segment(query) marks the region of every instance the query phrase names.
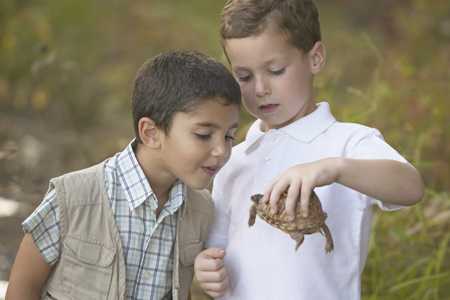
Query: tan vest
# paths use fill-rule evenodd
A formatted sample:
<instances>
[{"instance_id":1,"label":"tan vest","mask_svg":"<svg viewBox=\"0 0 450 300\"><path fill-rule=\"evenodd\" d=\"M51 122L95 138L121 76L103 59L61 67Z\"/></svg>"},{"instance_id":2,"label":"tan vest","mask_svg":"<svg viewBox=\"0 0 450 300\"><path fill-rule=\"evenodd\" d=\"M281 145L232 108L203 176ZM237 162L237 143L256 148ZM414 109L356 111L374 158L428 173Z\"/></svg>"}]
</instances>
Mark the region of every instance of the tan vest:
<instances>
[{"instance_id":1,"label":"tan vest","mask_svg":"<svg viewBox=\"0 0 450 300\"><path fill-rule=\"evenodd\" d=\"M61 249L60 257L49 278L41 299L80 299L84 300L117 299L125 299L126 283L125 279L126 269L120 237L104 186L104 175L103 170L104 162L92 167L60 176L51 180L56 189L58 205L60 209ZM172 281L172 296L174 300L180 299L184 300L188 298L193 275L193 263L196 256L203 248L213 216L213 205L208 191L195 191L188 188L187 197L183 205L178 212L177 231L174 253L174 261Z\"/></svg>"}]
</instances>

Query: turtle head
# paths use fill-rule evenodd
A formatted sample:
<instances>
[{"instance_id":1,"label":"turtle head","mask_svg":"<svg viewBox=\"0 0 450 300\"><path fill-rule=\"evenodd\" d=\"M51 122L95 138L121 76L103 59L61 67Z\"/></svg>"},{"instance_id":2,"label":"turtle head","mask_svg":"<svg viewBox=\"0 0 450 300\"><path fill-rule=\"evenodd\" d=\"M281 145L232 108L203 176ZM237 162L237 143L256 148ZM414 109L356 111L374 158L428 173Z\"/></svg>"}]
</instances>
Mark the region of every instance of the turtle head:
<instances>
[{"instance_id":1,"label":"turtle head","mask_svg":"<svg viewBox=\"0 0 450 300\"><path fill-rule=\"evenodd\" d=\"M263 194L255 194L251 196L251 200L256 204L258 204L261 199L263 198Z\"/></svg>"}]
</instances>

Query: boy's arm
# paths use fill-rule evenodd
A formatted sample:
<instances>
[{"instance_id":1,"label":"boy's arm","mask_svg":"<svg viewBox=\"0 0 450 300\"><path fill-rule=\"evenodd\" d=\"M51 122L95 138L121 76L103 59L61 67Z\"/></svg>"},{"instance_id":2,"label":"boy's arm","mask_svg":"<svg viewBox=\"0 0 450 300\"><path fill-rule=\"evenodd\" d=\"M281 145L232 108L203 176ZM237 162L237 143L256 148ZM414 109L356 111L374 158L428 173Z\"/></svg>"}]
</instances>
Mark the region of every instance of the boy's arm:
<instances>
[{"instance_id":1,"label":"boy's arm","mask_svg":"<svg viewBox=\"0 0 450 300\"><path fill-rule=\"evenodd\" d=\"M263 201L269 201L274 209L281 194L288 188L288 193L286 205L286 210L289 216L293 217L297 198L300 192L301 197L300 204L304 215L307 215L309 197L313 188L330 184L337 182L362 193L387 203L402 205L412 205L418 202L423 197L424 189L423 182L420 175L415 168L406 163L396 161L387 159L360 159L338 158L329 158L310 163L297 165L290 168L274 181L266 191Z\"/></svg>"},{"instance_id":2,"label":"boy's arm","mask_svg":"<svg viewBox=\"0 0 450 300\"><path fill-rule=\"evenodd\" d=\"M225 253L223 249L215 248L207 248L196 256L194 267L196 280L205 293L214 298L223 296L228 288L229 284L228 274L227 273L223 261Z\"/></svg>"},{"instance_id":3,"label":"boy's arm","mask_svg":"<svg viewBox=\"0 0 450 300\"><path fill-rule=\"evenodd\" d=\"M410 164L393 160L389 160L385 159L381 160L353 159L338 159L339 169L340 170L337 181L342 184L374 198L379 199L387 203L407 206L412 205L418 202L422 199L424 192L424 185L421 177L418 171Z\"/></svg>"},{"instance_id":4,"label":"boy's arm","mask_svg":"<svg viewBox=\"0 0 450 300\"><path fill-rule=\"evenodd\" d=\"M43 287L46 282L51 270L51 266L47 264L39 250L35 245L33 240L31 234L27 233L24 237L17 253L16 258L11 271L8 288L6 295L6 300L11 300L20 299L22 300L41 299L41 292Z\"/></svg>"},{"instance_id":5,"label":"boy's arm","mask_svg":"<svg viewBox=\"0 0 450 300\"><path fill-rule=\"evenodd\" d=\"M203 291L213 298L219 297L224 295L228 289L230 280L224 262L225 250L228 238L228 228L230 220L229 211L229 199L223 196L230 194L223 191L227 189L227 177L223 170L215 177L212 192L212 197L214 204L214 221L210 229L208 240L206 244L207 248L197 255L194 264L195 277Z\"/></svg>"}]
</instances>

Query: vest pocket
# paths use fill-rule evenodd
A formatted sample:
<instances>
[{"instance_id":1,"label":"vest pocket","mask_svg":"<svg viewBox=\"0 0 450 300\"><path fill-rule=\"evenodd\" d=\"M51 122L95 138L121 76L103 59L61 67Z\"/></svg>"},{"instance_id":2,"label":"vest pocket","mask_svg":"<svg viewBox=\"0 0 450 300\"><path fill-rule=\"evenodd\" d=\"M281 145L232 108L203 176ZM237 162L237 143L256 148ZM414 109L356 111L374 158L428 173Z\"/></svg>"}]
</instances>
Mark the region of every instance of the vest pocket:
<instances>
[{"instance_id":1,"label":"vest pocket","mask_svg":"<svg viewBox=\"0 0 450 300\"><path fill-rule=\"evenodd\" d=\"M180 250L180 262L185 266L192 266L194 263L196 257L203 249L203 242L201 241L191 241L193 242L188 242L181 245Z\"/></svg>"},{"instance_id":2,"label":"vest pocket","mask_svg":"<svg viewBox=\"0 0 450 300\"><path fill-rule=\"evenodd\" d=\"M82 240L66 236L63 243L63 250L61 259L64 264L62 284L67 285L74 299L106 299L111 285L113 266L113 262L115 255L115 249L108 248L98 242Z\"/></svg>"}]
</instances>

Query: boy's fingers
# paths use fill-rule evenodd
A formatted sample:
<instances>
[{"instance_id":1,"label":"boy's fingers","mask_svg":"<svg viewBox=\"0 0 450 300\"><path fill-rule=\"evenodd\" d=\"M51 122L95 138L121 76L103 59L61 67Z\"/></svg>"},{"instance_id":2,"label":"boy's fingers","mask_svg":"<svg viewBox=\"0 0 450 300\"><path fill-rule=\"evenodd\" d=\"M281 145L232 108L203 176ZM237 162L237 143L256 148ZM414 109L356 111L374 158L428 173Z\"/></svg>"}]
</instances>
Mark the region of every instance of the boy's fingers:
<instances>
[{"instance_id":1,"label":"boy's fingers","mask_svg":"<svg viewBox=\"0 0 450 300\"><path fill-rule=\"evenodd\" d=\"M216 298L224 296L225 292L219 292L211 291L204 289L205 292L211 297L215 299Z\"/></svg>"},{"instance_id":2,"label":"boy's fingers","mask_svg":"<svg viewBox=\"0 0 450 300\"><path fill-rule=\"evenodd\" d=\"M204 270L196 270L195 275L196 279L203 285L203 284L212 283L220 283L224 282L228 280L228 276L225 268L223 267L222 267L217 270L210 271Z\"/></svg>"},{"instance_id":3,"label":"boy's fingers","mask_svg":"<svg viewBox=\"0 0 450 300\"><path fill-rule=\"evenodd\" d=\"M197 256L194 263L194 267L196 272L200 272L204 271L209 272L213 272L223 268L224 264L223 258L225 253L223 249L215 248L209 248L204 250L199 254Z\"/></svg>"},{"instance_id":4,"label":"boy's fingers","mask_svg":"<svg viewBox=\"0 0 450 300\"><path fill-rule=\"evenodd\" d=\"M264 192L264 194L260 201L263 203L267 203L269 200L271 196L272 191L274 187L278 180L278 178L274 180L273 180L269 186L268 186Z\"/></svg>"},{"instance_id":5,"label":"boy's fingers","mask_svg":"<svg viewBox=\"0 0 450 300\"><path fill-rule=\"evenodd\" d=\"M197 272L196 270L195 275L197 280L201 288L209 295L214 298L219 297L224 295L227 290L229 286L229 280L228 275L224 267L219 270L212 272L207 272L203 271Z\"/></svg>"},{"instance_id":6,"label":"boy's fingers","mask_svg":"<svg viewBox=\"0 0 450 300\"><path fill-rule=\"evenodd\" d=\"M263 196L260 200L261 203L267 203L269 200L271 196L272 186L264 192Z\"/></svg>"},{"instance_id":7,"label":"boy's fingers","mask_svg":"<svg viewBox=\"0 0 450 300\"><path fill-rule=\"evenodd\" d=\"M224 249L211 247L212 248L208 248L202 251L199 255L205 256L211 258L224 258L225 254L225 253Z\"/></svg>"},{"instance_id":8,"label":"boy's fingers","mask_svg":"<svg viewBox=\"0 0 450 300\"><path fill-rule=\"evenodd\" d=\"M278 181L273 187L272 191L271 192L269 201L271 208L272 212L275 213L278 211L278 206L277 204L281 195L289 186L289 182L287 181Z\"/></svg>"},{"instance_id":9,"label":"boy's fingers","mask_svg":"<svg viewBox=\"0 0 450 300\"><path fill-rule=\"evenodd\" d=\"M301 186L300 187L300 183L295 182L294 184L293 182L289 188L288 193L286 200L286 204L285 209L287 214L292 221L295 217L295 211L297 204Z\"/></svg>"},{"instance_id":10,"label":"boy's fingers","mask_svg":"<svg viewBox=\"0 0 450 300\"><path fill-rule=\"evenodd\" d=\"M229 283L227 279L226 281L218 283L206 283L201 285L202 288L206 293L215 298L218 297L223 296L227 290L229 286Z\"/></svg>"},{"instance_id":11,"label":"boy's fingers","mask_svg":"<svg viewBox=\"0 0 450 300\"><path fill-rule=\"evenodd\" d=\"M311 190L312 188L308 185L302 185L301 192L301 200L300 198L301 212L303 217L307 217L309 212L308 210L309 203L309 199L311 194Z\"/></svg>"},{"instance_id":12,"label":"boy's fingers","mask_svg":"<svg viewBox=\"0 0 450 300\"><path fill-rule=\"evenodd\" d=\"M211 272L217 271L224 267L224 264L223 259L217 259L206 256L202 256L204 257L197 257L195 261L195 271L198 272L202 271Z\"/></svg>"}]
</instances>

